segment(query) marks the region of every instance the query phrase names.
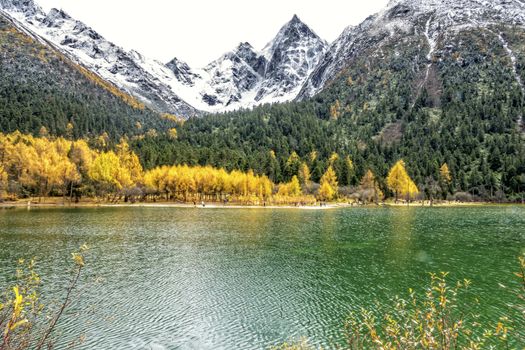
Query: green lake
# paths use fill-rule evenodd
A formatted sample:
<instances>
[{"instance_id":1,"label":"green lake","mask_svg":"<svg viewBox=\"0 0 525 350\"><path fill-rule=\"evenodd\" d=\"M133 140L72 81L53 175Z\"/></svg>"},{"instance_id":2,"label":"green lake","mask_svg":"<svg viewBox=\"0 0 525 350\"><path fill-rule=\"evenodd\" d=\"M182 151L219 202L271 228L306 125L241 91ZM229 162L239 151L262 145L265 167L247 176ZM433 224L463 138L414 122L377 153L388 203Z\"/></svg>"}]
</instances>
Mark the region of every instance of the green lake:
<instances>
[{"instance_id":1,"label":"green lake","mask_svg":"<svg viewBox=\"0 0 525 350\"><path fill-rule=\"evenodd\" d=\"M37 271L43 276L43 294L50 300L60 299L70 275L71 252L86 242L90 247L82 288L82 297L59 324L57 349L63 349L82 334L86 341L75 349L262 349L290 339L307 338L311 344L331 347L340 340L343 323L350 311L365 307L374 308L377 302L387 304L394 295L406 296L409 288L420 290L427 285L429 272L449 271L451 281L467 278L473 281L471 293L480 300L476 310L486 319L495 319L510 312L508 306L516 301L510 289L518 284L512 273L518 269L517 258L525 249L525 206L487 206L464 208L357 208L325 210L265 209L121 208L0 210L0 286L3 290L11 282L18 258L38 257Z\"/></svg>"}]
</instances>

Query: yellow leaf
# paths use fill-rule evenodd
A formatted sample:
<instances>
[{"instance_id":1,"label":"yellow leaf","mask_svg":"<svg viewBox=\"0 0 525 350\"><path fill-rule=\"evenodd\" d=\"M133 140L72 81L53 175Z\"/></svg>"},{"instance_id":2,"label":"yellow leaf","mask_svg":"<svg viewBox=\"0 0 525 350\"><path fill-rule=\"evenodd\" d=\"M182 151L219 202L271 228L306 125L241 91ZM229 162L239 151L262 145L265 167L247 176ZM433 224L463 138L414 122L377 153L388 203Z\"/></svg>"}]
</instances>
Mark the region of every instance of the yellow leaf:
<instances>
[{"instance_id":1,"label":"yellow leaf","mask_svg":"<svg viewBox=\"0 0 525 350\"><path fill-rule=\"evenodd\" d=\"M20 326L21 326L28 323L28 320L27 319L23 319L23 320L17 322L10 326L9 329L12 331L19 327Z\"/></svg>"}]
</instances>

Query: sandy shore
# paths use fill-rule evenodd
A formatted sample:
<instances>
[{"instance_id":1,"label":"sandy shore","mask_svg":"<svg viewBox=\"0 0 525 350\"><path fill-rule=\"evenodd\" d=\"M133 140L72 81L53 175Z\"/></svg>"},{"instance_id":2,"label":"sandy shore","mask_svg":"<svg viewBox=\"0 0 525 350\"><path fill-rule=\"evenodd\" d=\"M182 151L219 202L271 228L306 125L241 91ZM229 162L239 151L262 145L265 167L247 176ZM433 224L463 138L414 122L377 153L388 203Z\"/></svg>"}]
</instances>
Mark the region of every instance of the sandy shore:
<instances>
[{"instance_id":1,"label":"sandy shore","mask_svg":"<svg viewBox=\"0 0 525 350\"><path fill-rule=\"evenodd\" d=\"M329 203L322 206L304 205L306 206L284 205L269 205L265 206L257 205L228 204L216 203L208 203L204 206L201 204L164 202L146 203L107 203L91 201L87 201L76 203L63 202L61 199L46 199L41 202L33 201L30 202L26 201L6 202L0 203L0 209L19 208L77 208L118 207L171 208L219 209L286 209L309 210L326 210L342 208L369 208L390 207L394 208L421 207L430 207L430 202L414 202L408 206L404 203L385 202L379 205L372 204L368 205L363 205L343 203ZM434 203L432 207L442 208L443 207L472 207L502 205L521 205L516 203L506 204L479 202L442 202L440 203Z\"/></svg>"},{"instance_id":2,"label":"sandy shore","mask_svg":"<svg viewBox=\"0 0 525 350\"><path fill-rule=\"evenodd\" d=\"M318 206L272 205L268 205L264 206L258 205L227 204L215 203L206 203L204 207L202 204L194 205L190 203L156 202L157 203L100 203L94 202L64 203L61 201L46 201L38 202L32 201L29 205L27 201L19 201L15 202L8 202L0 203L0 209L15 208L98 208L102 207L106 208L111 207L163 208L181 208L204 209L289 209L312 210L327 210L351 206L348 204L340 204L334 203Z\"/></svg>"}]
</instances>

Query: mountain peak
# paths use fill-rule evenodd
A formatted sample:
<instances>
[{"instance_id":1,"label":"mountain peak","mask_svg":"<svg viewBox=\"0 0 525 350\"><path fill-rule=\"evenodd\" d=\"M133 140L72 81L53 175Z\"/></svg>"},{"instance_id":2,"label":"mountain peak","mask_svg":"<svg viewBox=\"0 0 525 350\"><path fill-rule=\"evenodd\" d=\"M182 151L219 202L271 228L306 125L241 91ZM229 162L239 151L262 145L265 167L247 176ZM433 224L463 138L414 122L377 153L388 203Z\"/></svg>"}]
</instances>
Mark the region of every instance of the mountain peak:
<instances>
[{"instance_id":1,"label":"mountain peak","mask_svg":"<svg viewBox=\"0 0 525 350\"><path fill-rule=\"evenodd\" d=\"M297 22L303 23L297 15L298 14L294 14L292 18L289 22L290 23L299 23Z\"/></svg>"},{"instance_id":2,"label":"mountain peak","mask_svg":"<svg viewBox=\"0 0 525 350\"><path fill-rule=\"evenodd\" d=\"M309 41L319 41L326 45L326 42L317 35L310 27L300 20L298 16L294 15L291 20L284 25L279 31L275 38L264 47L263 52L268 59L272 54L274 50L278 47L283 45L287 47L296 43L306 40Z\"/></svg>"},{"instance_id":3,"label":"mountain peak","mask_svg":"<svg viewBox=\"0 0 525 350\"><path fill-rule=\"evenodd\" d=\"M236 49L237 51L246 50L253 50L253 46L250 43L246 42L242 42L240 43L239 43Z\"/></svg>"},{"instance_id":4,"label":"mountain peak","mask_svg":"<svg viewBox=\"0 0 525 350\"><path fill-rule=\"evenodd\" d=\"M310 31L312 30L295 14L294 14L291 20L286 23L281 29L281 31L287 29L291 29L296 28L294 29L300 28L298 29L304 28L309 30Z\"/></svg>"},{"instance_id":5,"label":"mountain peak","mask_svg":"<svg viewBox=\"0 0 525 350\"><path fill-rule=\"evenodd\" d=\"M33 0L0 0L0 9L5 10L10 10L23 13L29 15L33 15L41 9L34 2Z\"/></svg>"}]
</instances>

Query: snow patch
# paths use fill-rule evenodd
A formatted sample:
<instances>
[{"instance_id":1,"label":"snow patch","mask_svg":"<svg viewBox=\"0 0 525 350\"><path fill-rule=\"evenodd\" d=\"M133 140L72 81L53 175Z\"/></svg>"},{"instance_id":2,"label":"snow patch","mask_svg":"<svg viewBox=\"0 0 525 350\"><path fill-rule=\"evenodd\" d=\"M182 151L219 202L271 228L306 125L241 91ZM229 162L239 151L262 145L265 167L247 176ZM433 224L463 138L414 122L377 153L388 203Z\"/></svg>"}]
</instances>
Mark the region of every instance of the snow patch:
<instances>
[{"instance_id":1,"label":"snow patch","mask_svg":"<svg viewBox=\"0 0 525 350\"><path fill-rule=\"evenodd\" d=\"M516 64L517 60L515 55L511 48L509 47L508 42L503 38L502 33L498 33L498 37L503 47L507 53L511 61L512 65L513 72L516 80L520 87L523 93L525 93L525 87L521 78L519 74L518 73Z\"/></svg>"}]
</instances>

